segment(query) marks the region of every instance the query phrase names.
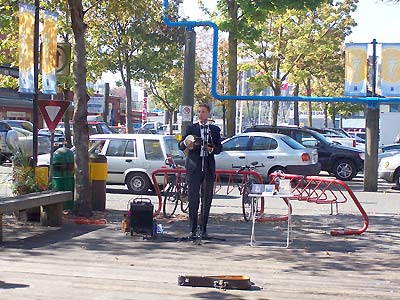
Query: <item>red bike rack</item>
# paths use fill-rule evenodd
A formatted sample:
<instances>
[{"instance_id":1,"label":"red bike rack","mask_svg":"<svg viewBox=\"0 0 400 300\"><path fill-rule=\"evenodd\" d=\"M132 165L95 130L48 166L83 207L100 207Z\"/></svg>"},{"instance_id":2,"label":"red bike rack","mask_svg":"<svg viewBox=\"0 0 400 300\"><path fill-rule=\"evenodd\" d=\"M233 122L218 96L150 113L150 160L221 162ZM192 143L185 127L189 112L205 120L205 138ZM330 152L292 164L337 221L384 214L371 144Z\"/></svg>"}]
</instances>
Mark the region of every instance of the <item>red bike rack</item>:
<instances>
[{"instance_id":1,"label":"red bike rack","mask_svg":"<svg viewBox=\"0 0 400 300\"><path fill-rule=\"evenodd\" d=\"M369 223L369 218L354 193L346 183L338 179L315 176L305 176L289 174L275 173L270 175L270 183L273 184L277 181L283 179L289 179L291 184L292 195L289 199L291 200L306 201L311 203L320 204L338 205L340 203L346 203L350 198L358 209L364 220L363 228L357 229L333 230L329 233L334 236L347 235L360 235L367 230Z\"/></svg>"},{"instance_id":2,"label":"red bike rack","mask_svg":"<svg viewBox=\"0 0 400 300\"><path fill-rule=\"evenodd\" d=\"M241 171L229 170L222 170L216 169L216 180L214 186L215 191L219 191L222 187L221 183L221 175L228 175L229 177L228 181L227 194L229 194L234 188L234 176L242 176L241 182L243 183L247 175L248 176L254 176L257 180L259 184L263 182L261 175L254 171L249 171L245 170ZM164 183L166 182L165 178L170 174L181 175L186 173L186 168L169 168L163 167L153 171L151 175L152 177L153 185L158 198L158 209L154 212L154 216L158 215L162 208L162 201L163 203L161 192L156 177L160 175L164 176ZM261 202L261 209L260 207L261 214L264 210L264 203L263 198ZM217 186L219 182L219 186ZM242 193L242 191L239 192Z\"/></svg>"},{"instance_id":3,"label":"red bike rack","mask_svg":"<svg viewBox=\"0 0 400 300\"><path fill-rule=\"evenodd\" d=\"M318 204L330 204L332 209L332 205L336 205L336 210L339 203L346 203L350 198L354 203L365 221L361 229L356 229L333 230L329 233L334 236L347 235L359 235L367 230L369 223L368 216L355 195L348 185L342 181L338 179L315 176L306 176L290 174L276 173L270 174L270 184L274 184L279 179L289 179L291 183L292 196L288 198L291 201L295 200ZM222 189L221 179L221 175L229 176L228 180L227 195L234 189L235 182L234 178L239 175L242 176L241 182L238 186L241 194L240 186L244 183L246 176L254 176L260 184L263 182L262 177L257 172L244 170L239 172L235 170L222 170L216 169L215 191ZM154 212L154 216L158 215L162 208L163 201L160 188L155 177L161 175L165 178L170 174L181 175L186 173L186 168L167 168L163 167L152 172L152 180L158 199L158 209ZM270 218L259 217L256 221L273 222L287 220L288 216L268 217ZM261 197L259 214L262 216L264 212L264 198ZM282 197L285 202L288 206L288 200ZM290 213L293 208L290 206Z\"/></svg>"}]
</instances>

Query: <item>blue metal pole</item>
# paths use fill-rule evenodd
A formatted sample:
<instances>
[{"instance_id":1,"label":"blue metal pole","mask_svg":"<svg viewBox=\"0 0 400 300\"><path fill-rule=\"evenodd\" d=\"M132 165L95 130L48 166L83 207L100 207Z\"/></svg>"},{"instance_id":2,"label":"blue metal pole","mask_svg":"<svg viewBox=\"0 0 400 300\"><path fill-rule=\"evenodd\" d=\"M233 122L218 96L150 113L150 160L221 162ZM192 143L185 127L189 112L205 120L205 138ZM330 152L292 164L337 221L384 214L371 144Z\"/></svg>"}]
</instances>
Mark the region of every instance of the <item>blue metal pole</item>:
<instances>
[{"instance_id":1,"label":"blue metal pole","mask_svg":"<svg viewBox=\"0 0 400 300\"><path fill-rule=\"evenodd\" d=\"M390 98L376 97L375 93L372 97L322 97L300 96L255 96L233 95L219 95L217 92L217 76L218 54L218 36L219 28L214 22L208 21L183 21L173 22L168 19L169 0L164 0L164 21L167 26L177 27L178 26L184 26L188 28L201 27L211 27L213 30L213 40L212 63L212 83L211 92L213 97L219 100L242 100L265 101L277 100L282 101L294 101L317 102L346 102L366 104L375 106L379 104L400 103L400 98Z\"/></svg>"}]
</instances>

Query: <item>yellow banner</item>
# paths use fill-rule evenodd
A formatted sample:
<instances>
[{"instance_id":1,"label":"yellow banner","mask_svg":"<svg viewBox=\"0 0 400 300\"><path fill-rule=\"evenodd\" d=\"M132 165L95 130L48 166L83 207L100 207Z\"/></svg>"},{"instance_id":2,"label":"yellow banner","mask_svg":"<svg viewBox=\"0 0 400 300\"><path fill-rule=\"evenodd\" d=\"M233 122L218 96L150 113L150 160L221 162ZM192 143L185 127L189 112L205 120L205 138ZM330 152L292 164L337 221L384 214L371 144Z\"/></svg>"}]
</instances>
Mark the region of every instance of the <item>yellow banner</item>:
<instances>
[{"instance_id":1,"label":"yellow banner","mask_svg":"<svg viewBox=\"0 0 400 300\"><path fill-rule=\"evenodd\" d=\"M400 44L382 44L381 69L381 92L382 96L400 96Z\"/></svg>"},{"instance_id":2,"label":"yellow banner","mask_svg":"<svg viewBox=\"0 0 400 300\"><path fill-rule=\"evenodd\" d=\"M34 32L35 10L35 6L19 3L19 92L24 93L35 94L34 81L34 62L33 58L34 54Z\"/></svg>"},{"instance_id":3,"label":"yellow banner","mask_svg":"<svg viewBox=\"0 0 400 300\"><path fill-rule=\"evenodd\" d=\"M45 10L44 15L44 20L42 36L41 63L42 78L43 94L57 94L56 87L57 82L56 79L57 55L57 14Z\"/></svg>"},{"instance_id":4,"label":"yellow banner","mask_svg":"<svg viewBox=\"0 0 400 300\"><path fill-rule=\"evenodd\" d=\"M368 44L346 44L345 57L345 96L367 96L367 50Z\"/></svg>"}]
</instances>

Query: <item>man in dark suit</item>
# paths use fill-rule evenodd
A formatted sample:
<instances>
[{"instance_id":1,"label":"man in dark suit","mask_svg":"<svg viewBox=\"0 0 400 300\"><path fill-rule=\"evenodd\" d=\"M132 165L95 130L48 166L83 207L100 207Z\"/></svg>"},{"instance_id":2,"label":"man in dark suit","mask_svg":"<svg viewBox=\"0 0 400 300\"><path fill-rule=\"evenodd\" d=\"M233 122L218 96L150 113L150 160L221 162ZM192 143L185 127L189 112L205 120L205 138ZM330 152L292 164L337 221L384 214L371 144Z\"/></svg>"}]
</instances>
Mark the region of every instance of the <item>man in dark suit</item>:
<instances>
[{"instance_id":1,"label":"man in dark suit","mask_svg":"<svg viewBox=\"0 0 400 300\"><path fill-rule=\"evenodd\" d=\"M202 188L202 203L200 227L202 239L208 238L206 229L213 196L214 181L216 177L215 169L215 163L214 154L219 154L222 150L220 128L207 122L210 115L210 107L206 104L200 104L198 107L198 123L189 126L178 147L182 150L188 149L186 161L186 170L187 172L186 179L188 186L189 208L190 227L191 231L189 238L197 238L198 214L200 199L200 188Z\"/></svg>"}]
</instances>

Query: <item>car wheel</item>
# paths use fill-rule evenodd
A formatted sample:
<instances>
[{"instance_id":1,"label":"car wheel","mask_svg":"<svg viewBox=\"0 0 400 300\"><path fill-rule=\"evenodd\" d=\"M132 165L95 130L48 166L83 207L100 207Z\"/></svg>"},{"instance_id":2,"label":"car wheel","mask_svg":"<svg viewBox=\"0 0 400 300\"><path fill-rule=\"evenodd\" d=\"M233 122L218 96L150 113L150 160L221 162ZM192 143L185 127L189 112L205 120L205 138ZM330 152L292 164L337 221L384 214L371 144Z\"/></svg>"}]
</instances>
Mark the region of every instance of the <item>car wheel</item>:
<instances>
[{"instance_id":1,"label":"car wheel","mask_svg":"<svg viewBox=\"0 0 400 300\"><path fill-rule=\"evenodd\" d=\"M278 166L271 168L268 173L268 177L267 179L269 183L270 174L271 175L273 173L287 173L287 172L286 168L285 168L281 166Z\"/></svg>"},{"instance_id":2,"label":"car wheel","mask_svg":"<svg viewBox=\"0 0 400 300\"><path fill-rule=\"evenodd\" d=\"M397 189L400 189L400 171L399 169L397 170L396 171L393 178Z\"/></svg>"},{"instance_id":3,"label":"car wheel","mask_svg":"<svg viewBox=\"0 0 400 300\"><path fill-rule=\"evenodd\" d=\"M150 181L146 174L142 173L132 173L127 176L126 183L128 189L131 193L138 194L142 194L148 192L148 191L150 187L151 186Z\"/></svg>"},{"instance_id":4,"label":"car wheel","mask_svg":"<svg viewBox=\"0 0 400 300\"><path fill-rule=\"evenodd\" d=\"M268 174L269 175L273 173L287 173L287 172L286 168L285 168L281 166L275 166L277 167L273 167L272 170L271 168Z\"/></svg>"},{"instance_id":5,"label":"car wheel","mask_svg":"<svg viewBox=\"0 0 400 300\"><path fill-rule=\"evenodd\" d=\"M357 172L355 165L351 160L346 159L342 159L337 162L334 166L333 171L334 176L338 179L342 180L343 181L347 181L351 180L356 176Z\"/></svg>"}]
</instances>

